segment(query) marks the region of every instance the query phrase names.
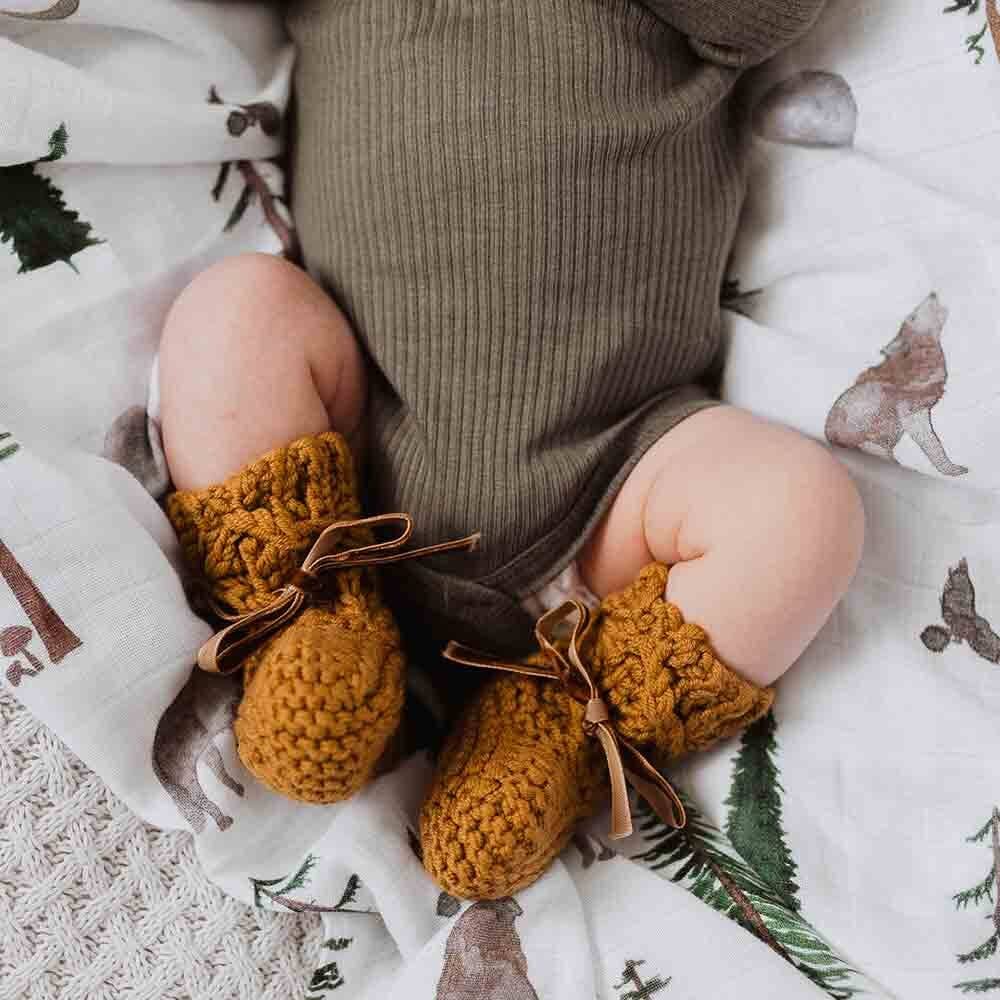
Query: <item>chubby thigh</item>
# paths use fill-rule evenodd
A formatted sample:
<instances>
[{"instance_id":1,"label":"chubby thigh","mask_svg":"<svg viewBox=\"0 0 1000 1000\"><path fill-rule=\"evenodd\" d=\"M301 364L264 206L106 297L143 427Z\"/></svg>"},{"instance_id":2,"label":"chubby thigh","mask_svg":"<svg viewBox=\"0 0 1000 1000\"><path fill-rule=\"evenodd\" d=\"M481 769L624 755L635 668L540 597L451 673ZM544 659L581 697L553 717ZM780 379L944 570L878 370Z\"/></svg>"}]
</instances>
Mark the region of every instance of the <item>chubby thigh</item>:
<instances>
[{"instance_id":1,"label":"chubby thigh","mask_svg":"<svg viewBox=\"0 0 1000 1000\"><path fill-rule=\"evenodd\" d=\"M734 407L720 406L698 412L673 428L643 455L583 551L578 564L586 586L601 596L628 585L643 566L653 560L672 565L666 595L690 620L705 627L719 656L745 677L761 685L771 684L794 663L828 618L853 578L864 541L864 513L858 493L845 469L828 449L792 431Z\"/></svg>"}]
</instances>

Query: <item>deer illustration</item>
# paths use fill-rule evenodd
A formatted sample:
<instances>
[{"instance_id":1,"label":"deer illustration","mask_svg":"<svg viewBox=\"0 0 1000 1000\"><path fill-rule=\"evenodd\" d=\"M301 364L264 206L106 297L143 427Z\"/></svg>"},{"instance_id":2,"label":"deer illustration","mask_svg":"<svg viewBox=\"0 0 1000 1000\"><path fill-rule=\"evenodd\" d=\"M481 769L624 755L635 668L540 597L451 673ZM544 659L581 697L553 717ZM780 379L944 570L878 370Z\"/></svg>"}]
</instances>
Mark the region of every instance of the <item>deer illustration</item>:
<instances>
[{"instance_id":1,"label":"deer illustration","mask_svg":"<svg viewBox=\"0 0 1000 1000\"><path fill-rule=\"evenodd\" d=\"M830 443L896 461L894 452L904 435L908 435L921 449L937 470L945 476L961 476L968 473L968 469L951 461L933 426L930 411L944 397L947 378L946 362L940 339L949 312L932 292L905 320L898 335L882 350L885 360L879 365L863 372L852 386L837 399L828 415L825 432Z\"/></svg>"},{"instance_id":2,"label":"deer illustration","mask_svg":"<svg viewBox=\"0 0 1000 1000\"><path fill-rule=\"evenodd\" d=\"M963 558L957 567L950 569L941 599L942 617L947 627L932 625L926 628L921 635L922 643L933 652L942 653L951 644L967 643L972 650L988 662L1000 664L1000 637L994 631L989 621L977 613L975 590L969 574L967 559Z\"/></svg>"},{"instance_id":3,"label":"deer illustration","mask_svg":"<svg viewBox=\"0 0 1000 1000\"><path fill-rule=\"evenodd\" d=\"M456 922L446 943L444 964L436 995L437 1000L538 1000L537 993L528 978L526 958L514 923L523 912L516 900L509 898L477 902L467 909Z\"/></svg>"},{"instance_id":4,"label":"deer illustration","mask_svg":"<svg viewBox=\"0 0 1000 1000\"><path fill-rule=\"evenodd\" d=\"M210 674L196 668L188 681L162 715L156 730L153 747L153 771L183 816L197 834L204 830L206 814L212 818L221 832L227 829L234 823L206 794L199 781L197 770L199 762L203 762L221 783L242 798L245 788L228 773L221 753L214 741L218 735L232 728L241 694L240 685L229 679Z\"/></svg>"}]
</instances>

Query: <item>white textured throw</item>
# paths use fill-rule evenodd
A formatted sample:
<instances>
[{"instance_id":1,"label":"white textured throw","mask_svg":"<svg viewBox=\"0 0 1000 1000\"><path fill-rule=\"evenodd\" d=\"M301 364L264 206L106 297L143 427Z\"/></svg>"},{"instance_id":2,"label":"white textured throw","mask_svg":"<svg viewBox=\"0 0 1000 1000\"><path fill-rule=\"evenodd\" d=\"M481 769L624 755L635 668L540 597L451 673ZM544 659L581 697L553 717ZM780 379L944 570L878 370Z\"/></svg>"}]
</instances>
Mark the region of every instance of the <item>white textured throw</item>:
<instances>
[{"instance_id":1,"label":"white textured throw","mask_svg":"<svg viewBox=\"0 0 1000 1000\"><path fill-rule=\"evenodd\" d=\"M191 836L186 832L159 830L143 822L110 791L105 783L6 692L0 692L0 810L4 822L0 843L0 929L4 952L0 996L7 1000L56 997L63 1000L121 997L130 1000L207 1000L253 996L254 1000L283 1000L300 995L320 960L322 940L319 917L266 914L228 897L208 879L198 861Z\"/></svg>"},{"instance_id":2,"label":"white textured throw","mask_svg":"<svg viewBox=\"0 0 1000 1000\"><path fill-rule=\"evenodd\" d=\"M640 812L635 835L610 849L599 817L538 883L514 899L464 906L439 893L423 870L413 829L431 763L419 755L339 807L303 807L267 793L238 764L230 726L237 687L191 669L209 629L186 606L173 536L155 500L167 487L148 378L166 310L185 282L213 260L244 251L282 252L293 240L278 168L292 59L275 13L262 3L173 0L0 0L0 57L0 686L0 1000L307 997L311 1000L706 1000L1000 996L1000 499L999 195L992 170L1000 152L1000 74L987 21L995 2L833 0L815 35L766 70L747 94L757 113L751 195L728 289L732 346L724 383L730 400L840 444L866 500L870 535L860 574L842 606L782 686L775 712L734 743L687 763L673 775L690 796L690 826L676 834Z\"/></svg>"}]
</instances>

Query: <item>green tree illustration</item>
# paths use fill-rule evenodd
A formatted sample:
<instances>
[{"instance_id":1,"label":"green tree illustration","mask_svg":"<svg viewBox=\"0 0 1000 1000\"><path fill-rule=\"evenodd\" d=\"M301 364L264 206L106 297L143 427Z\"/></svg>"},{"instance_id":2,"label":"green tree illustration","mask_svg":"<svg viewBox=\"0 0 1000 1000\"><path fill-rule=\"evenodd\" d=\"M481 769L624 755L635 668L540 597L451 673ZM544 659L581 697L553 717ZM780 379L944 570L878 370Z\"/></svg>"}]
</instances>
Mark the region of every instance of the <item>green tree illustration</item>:
<instances>
[{"instance_id":1,"label":"green tree illustration","mask_svg":"<svg viewBox=\"0 0 1000 1000\"><path fill-rule=\"evenodd\" d=\"M15 454L19 449L19 445L15 442L11 440L12 436L9 432L2 432L0 435L0 461L8 458Z\"/></svg>"},{"instance_id":2,"label":"green tree illustration","mask_svg":"<svg viewBox=\"0 0 1000 1000\"><path fill-rule=\"evenodd\" d=\"M347 984L340 972L336 962L331 962L317 969L310 982L307 1000L322 1000L322 993L334 990Z\"/></svg>"},{"instance_id":3,"label":"green tree illustration","mask_svg":"<svg viewBox=\"0 0 1000 1000\"><path fill-rule=\"evenodd\" d=\"M361 886L361 880L357 874L351 874L338 902L333 906L323 906L314 901L305 902L291 898L289 894L307 886L318 860L316 856L310 853L299 868L291 875L273 879L250 879L253 890L254 905L259 908L264 907L264 900L295 913L303 912L357 914L378 916L377 910L352 907ZM327 962L315 971L309 985L306 1000L323 1000L323 995L346 984L337 962ZM337 952L345 951L353 943L353 938L340 937L327 940L322 947Z\"/></svg>"},{"instance_id":4,"label":"green tree illustration","mask_svg":"<svg viewBox=\"0 0 1000 1000\"><path fill-rule=\"evenodd\" d=\"M798 911L789 905L783 894L778 893L741 857L722 832L702 815L688 797L682 795L689 821L683 830L667 827L643 802L638 805L639 831L647 848L633 858L665 878L686 888L701 900L750 931L835 1000L849 1000L861 992L859 974L844 961Z\"/></svg>"},{"instance_id":5,"label":"green tree illustration","mask_svg":"<svg viewBox=\"0 0 1000 1000\"><path fill-rule=\"evenodd\" d=\"M944 9L944 13L964 12L968 15L976 15L985 9L985 16L981 27L965 38L966 51L974 55L976 64L980 64L985 56L986 52L984 41L988 32L992 32L995 42L1000 23L997 0L953 0L950 6Z\"/></svg>"},{"instance_id":6,"label":"green tree illustration","mask_svg":"<svg viewBox=\"0 0 1000 1000\"><path fill-rule=\"evenodd\" d=\"M313 975L308 988L308 993L305 1000L323 1000L324 995L346 984L336 962L329 962L319 967ZM347 949L354 940L350 938L336 938L325 941L323 948L339 952Z\"/></svg>"},{"instance_id":7,"label":"green tree illustration","mask_svg":"<svg viewBox=\"0 0 1000 1000\"><path fill-rule=\"evenodd\" d=\"M53 182L36 171L37 162L0 168L0 243L9 243L20 262L19 273L26 273L62 260L76 271L71 259L74 255L103 241L93 237L90 224L80 219L78 213L67 208L61 191ZM49 141L50 152L37 163L54 162L67 154L68 135L65 125L61 124L52 134Z\"/></svg>"},{"instance_id":8,"label":"green tree illustration","mask_svg":"<svg viewBox=\"0 0 1000 1000\"><path fill-rule=\"evenodd\" d=\"M989 960L995 957L1000 946L1000 808L994 807L991 817L977 832L967 839L968 843L985 846L990 853L990 866L985 878L971 887L954 895L953 900L958 910L986 906L990 911L987 916L992 928L992 933L983 943L970 951L957 956L958 962L963 965ZM964 981L955 985L956 989L965 994L982 994L1000 990L1000 977L990 977Z\"/></svg>"},{"instance_id":9,"label":"green tree illustration","mask_svg":"<svg viewBox=\"0 0 1000 1000\"><path fill-rule=\"evenodd\" d=\"M314 901L306 902L291 898L289 894L308 885L312 872L318 860L314 854L308 854L303 863L294 874L274 879L250 879L253 890L254 905L262 909L264 899L293 912L338 913L350 913L372 915L377 915L377 910L353 908L349 905L354 902L361 885L360 877L356 873L350 876L340 899L335 906L323 906Z\"/></svg>"},{"instance_id":10,"label":"green tree illustration","mask_svg":"<svg viewBox=\"0 0 1000 1000\"><path fill-rule=\"evenodd\" d=\"M799 887L795 880L797 867L785 841L782 820L781 788L775 757L777 746L775 736L776 722L772 711L744 732L735 762L730 794L725 803L729 808L726 830L730 842L760 877L783 901L790 910L797 911L801 908L798 896Z\"/></svg>"},{"instance_id":11,"label":"green tree illustration","mask_svg":"<svg viewBox=\"0 0 1000 1000\"><path fill-rule=\"evenodd\" d=\"M49 144L50 150L48 155L38 162L52 162L61 159L66 156L68 149L68 132L66 128L65 123L61 123L59 127L50 135Z\"/></svg>"},{"instance_id":12,"label":"green tree illustration","mask_svg":"<svg viewBox=\"0 0 1000 1000\"><path fill-rule=\"evenodd\" d=\"M619 996L619 1000L647 1000L668 987L672 980L671 976L664 980L657 975L647 979L638 972L639 967L645 965L645 960L639 960L627 959L622 974L622 981L614 986L614 990L625 990Z\"/></svg>"}]
</instances>

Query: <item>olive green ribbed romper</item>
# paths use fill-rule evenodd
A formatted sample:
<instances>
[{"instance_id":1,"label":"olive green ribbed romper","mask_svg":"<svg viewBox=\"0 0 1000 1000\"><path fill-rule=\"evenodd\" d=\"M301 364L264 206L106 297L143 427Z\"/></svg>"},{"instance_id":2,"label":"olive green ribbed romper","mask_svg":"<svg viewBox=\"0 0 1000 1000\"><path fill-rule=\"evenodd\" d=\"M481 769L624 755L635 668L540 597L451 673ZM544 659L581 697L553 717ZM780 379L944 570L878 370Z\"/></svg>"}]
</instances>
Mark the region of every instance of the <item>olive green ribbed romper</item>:
<instances>
[{"instance_id":1,"label":"olive green ribbed romper","mask_svg":"<svg viewBox=\"0 0 1000 1000\"><path fill-rule=\"evenodd\" d=\"M731 96L741 71L802 34L819 13L822 0L299 0L289 5L289 27L300 52L292 191L307 265L344 307L372 361L368 506L373 512L406 511L415 516L420 543L483 531L481 550L392 570L401 597L424 631L511 651L532 646L532 623L519 603L569 563L646 449L673 426L712 401L700 383L720 348L720 286L744 194L745 145Z\"/></svg>"}]
</instances>

